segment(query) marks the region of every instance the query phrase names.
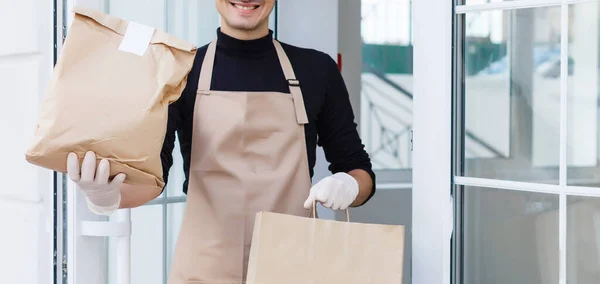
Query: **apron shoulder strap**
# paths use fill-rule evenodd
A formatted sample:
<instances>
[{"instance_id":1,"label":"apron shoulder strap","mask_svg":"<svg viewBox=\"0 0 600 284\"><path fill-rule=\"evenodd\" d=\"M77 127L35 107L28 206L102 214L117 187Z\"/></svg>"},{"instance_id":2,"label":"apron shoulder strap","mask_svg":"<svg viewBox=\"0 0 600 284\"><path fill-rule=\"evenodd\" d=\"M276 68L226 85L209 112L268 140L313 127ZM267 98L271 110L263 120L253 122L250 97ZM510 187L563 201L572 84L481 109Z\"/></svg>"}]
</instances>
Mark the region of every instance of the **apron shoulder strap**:
<instances>
[{"instance_id":1,"label":"apron shoulder strap","mask_svg":"<svg viewBox=\"0 0 600 284\"><path fill-rule=\"evenodd\" d=\"M297 120L298 124L307 124L308 120L299 81L296 77L293 68L289 59L280 43L276 40L273 40L274 45L285 77L288 83L292 97L294 102Z\"/></svg>"},{"instance_id":2,"label":"apron shoulder strap","mask_svg":"<svg viewBox=\"0 0 600 284\"><path fill-rule=\"evenodd\" d=\"M293 80L297 82L292 65L280 42L276 41L278 40L273 40L276 51L283 71L285 76L288 81L288 82Z\"/></svg>"},{"instance_id":3,"label":"apron shoulder strap","mask_svg":"<svg viewBox=\"0 0 600 284\"><path fill-rule=\"evenodd\" d=\"M216 39L209 44L203 61L199 78L198 87L198 92L208 94L210 90L212 80L213 68L215 59L216 49Z\"/></svg>"}]
</instances>

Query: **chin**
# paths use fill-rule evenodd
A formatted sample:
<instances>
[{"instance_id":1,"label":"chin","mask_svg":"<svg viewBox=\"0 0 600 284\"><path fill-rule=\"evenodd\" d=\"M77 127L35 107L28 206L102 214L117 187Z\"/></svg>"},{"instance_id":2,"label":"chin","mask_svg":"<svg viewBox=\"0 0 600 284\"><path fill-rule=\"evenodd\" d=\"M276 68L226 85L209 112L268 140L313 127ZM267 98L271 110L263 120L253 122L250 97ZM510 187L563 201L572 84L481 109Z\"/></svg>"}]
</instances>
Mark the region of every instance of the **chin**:
<instances>
[{"instance_id":1,"label":"chin","mask_svg":"<svg viewBox=\"0 0 600 284\"><path fill-rule=\"evenodd\" d=\"M257 29L258 25L257 23L245 21L240 21L232 20L234 21L229 21L228 25L232 28L234 29L247 31L251 31Z\"/></svg>"}]
</instances>

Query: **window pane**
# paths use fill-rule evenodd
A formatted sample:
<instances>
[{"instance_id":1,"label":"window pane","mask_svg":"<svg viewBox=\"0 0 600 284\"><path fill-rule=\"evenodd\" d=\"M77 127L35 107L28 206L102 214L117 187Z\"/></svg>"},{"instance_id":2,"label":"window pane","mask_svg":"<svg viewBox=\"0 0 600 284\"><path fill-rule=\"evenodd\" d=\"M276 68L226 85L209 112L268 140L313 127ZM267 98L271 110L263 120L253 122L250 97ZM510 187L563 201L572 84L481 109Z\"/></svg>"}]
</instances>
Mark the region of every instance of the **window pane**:
<instances>
[{"instance_id":1,"label":"window pane","mask_svg":"<svg viewBox=\"0 0 600 284\"><path fill-rule=\"evenodd\" d=\"M175 146L172 153L173 157L173 164L169 172L169 176L165 191L169 197L178 196L183 196L183 186L185 179L183 164L183 160L180 149L178 137L175 142Z\"/></svg>"},{"instance_id":2,"label":"window pane","mask_svg":"<svg viewBox=\"0 0 600 284\"><path fill-rule=\"evenodd\" d=\"M600 186L600 171L598 163L600 158L599 143L600 137L598 104L600 88L600 4L595 2L570 5L569 26L570 33L569 40L568 114L567 127L568 183L572 185L587 186Z\"/></svg>"},{"instance_id":3,"label":"window pane","mask_svg":"<svg viewBox=\"0 0 600 284\"><path fill-rule=\"evenodd\" d=\"M413 61L412 54L413 48L411 38L411 0L363 0L361 29L362 37L362 73L360 125L362 139L372 159L374 170L389 170L410 169L412 165L411 137L412 125L412 65Z\"/></svg>"},{"instance_id":4,"label":"window pane","mask_svg":"<svg viewBox=\"0 0 600 284\"><path fill-rule=\"evenodd\" d=\"M132 227L131 244L131 283L161 284L163 277L163 262L162 205L152 205L139 207L131 210ZM109 284L117 284L116 280L117 264L117 249L115 245L115 238L109 238L109 275Z\"/></svg>"},{"instance_id":5,"label":"window pane","mask_svg":"<svg viewBox=\"0 0 600 284\"><path fill-rule=\"evenodd\" d=\"M177 238L179 234L182 221L186 205L186 203L175 203L171 204L168 204L167 210L167 273L169 272L172 262L177 241Z\"/></svg>"},{"instance_id":6,"label":"window pane","mask_svg":"<svg viewBox=\"0 0 600 284\"><path fill-rule=\"evenodd\" d=\"M107 0L106 3L108 14L128 20L133 21L162 30L166 30L165 23L165 0L155 0L151 1L139 0L126 0L128 1Z\"/></svg>"},{"instance_id":7,"label":"window pane","mask_svg":"<svg viewBox=\"0 0 600 284\"><path fill-rule=\"evenodd\" d=\"M567 283L588 284L593 284L600 283L600 198L568 197L567 240Z\"/></svg>"},{"instance_id":8,"label":"window pane","mask_svg":"<svg viewBox=\"0 0 600 284\"><path fill-rule=\"evenodd\" d=\"M556 70L560 59L560 7L543 8L473 13L461 16L465 26L463 78L464 94L464 131L463 135L464 175L474 177L492 178L558 184L560 101L560 73Z\"/></svg>"},{"instance_id":9,"label":"window pane","mask_svg":"<svg viewBox=\"0 0 600 284\"><path fill-rule=\"evenodd\" d=\"M492 284L520 283L535 284L558 283L558 267L559 263L558 242L559 231L558 196L546 194L471 187L465 187L463 199L463 237L462 241L463 249L463 284L477 284L481 283Z\"/></svg>"}]
</instances>

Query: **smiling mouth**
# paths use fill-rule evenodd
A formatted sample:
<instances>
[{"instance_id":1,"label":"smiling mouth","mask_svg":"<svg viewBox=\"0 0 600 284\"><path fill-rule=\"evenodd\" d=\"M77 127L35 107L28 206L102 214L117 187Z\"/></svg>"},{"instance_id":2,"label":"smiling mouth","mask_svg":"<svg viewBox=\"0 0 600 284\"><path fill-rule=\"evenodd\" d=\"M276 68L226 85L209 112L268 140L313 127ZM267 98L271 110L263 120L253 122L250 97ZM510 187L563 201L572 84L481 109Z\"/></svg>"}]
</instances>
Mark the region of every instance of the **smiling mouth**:
<instances>
[{"instance_id":1,"label":"smiling mouth","mask_svg":"<svg viewBox=\"0 0 600 284\"><path fill-rule=\"evenodd\" d=\"M261 5L251 4L244 4L234 3L230 2L231 5L238 9L246 11L249 11L258 9L260 6Z\"/></svg>"}]
</instances>

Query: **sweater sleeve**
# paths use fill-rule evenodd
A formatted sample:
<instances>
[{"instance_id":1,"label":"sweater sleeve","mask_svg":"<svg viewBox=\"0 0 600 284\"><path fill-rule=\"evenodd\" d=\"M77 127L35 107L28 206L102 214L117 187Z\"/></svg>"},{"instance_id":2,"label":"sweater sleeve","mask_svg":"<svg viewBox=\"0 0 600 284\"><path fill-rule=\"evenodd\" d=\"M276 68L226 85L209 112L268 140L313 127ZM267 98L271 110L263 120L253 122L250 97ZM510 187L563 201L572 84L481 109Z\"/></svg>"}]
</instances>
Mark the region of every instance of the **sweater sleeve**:
<instances>
[{"instance_id":1,"label":"sweater sleeve","mask_svg":"<svg viewBox=\"0 0 600 284\"><path fill-rule=\"evenodd\" d=\"M168 106L168 119L166 132L165 137L160 156L162 165L163 175L163 179L166 185L168 181L168 177L170 169L173 164L173 152L175 144L176 136L176 132L180 127L181 123L181 119L179 107L180 102L177 101Z\"/></svg>"},{"instance_id":2,"label":"sweater sleeve","mask_svg":"<svg viewBox=\"0 0 600 284\"><path fill-rule=\"evenodd\" d=\"M173 164L173 151L175 147L176 136L179 139L179 144L181 153L183 160L183 167L185 178L183 189L185 194L187 191L187 180L189 172L189 163L190 159L193 116L196 92L198 85L198 80L200 75L201 65L208 45L206 45L198 49L192 68L189 73L187 79L187 83L179 99L171 104L168 109L168 120L165 138L161 152L161 158L163 173L163 178L166 186L169 176L169 172Z\"/></svg>"},{"instance_id":3,"label":"sweater sleeve","mask_svg":"<svg viewBox=\"0 0 600 284\"><path fill-rule=\"evenodd\" d=\"M376 188L375 176L369 155L366 151L358 132L354 114L350 101L349 94L342 76L335 61L327 55L327 87L326 96L323 108L319 115L317 125L318 137L318 145L323 147L326 158L330 164L329 169L332 173L343 172L349 172L353 170L360 169L365 171L370 175L373 182L373 186L372 191L367 201L374 195Z\"/></svg>"}]
</instances>

